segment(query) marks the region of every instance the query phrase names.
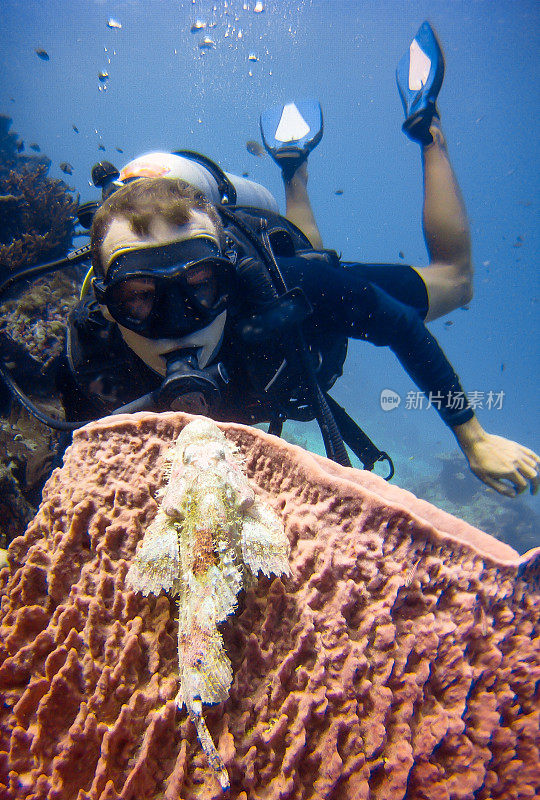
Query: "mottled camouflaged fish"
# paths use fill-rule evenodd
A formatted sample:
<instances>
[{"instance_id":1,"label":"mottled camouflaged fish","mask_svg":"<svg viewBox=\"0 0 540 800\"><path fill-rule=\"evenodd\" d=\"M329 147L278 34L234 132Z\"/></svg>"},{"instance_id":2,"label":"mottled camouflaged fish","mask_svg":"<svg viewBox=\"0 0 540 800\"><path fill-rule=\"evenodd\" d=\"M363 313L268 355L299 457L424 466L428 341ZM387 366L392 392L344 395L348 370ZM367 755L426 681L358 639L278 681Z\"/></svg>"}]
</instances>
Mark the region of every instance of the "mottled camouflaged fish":
<instances>
[{"instance_id":1,"label":"mottled camouflaged fish","mask_svg":"<svg viewBox=\"0 0 540 800\"><path fill-rule=\"evenodd\" d=\"M144 595L158 594L163 590L178 598L178 624L179 690L176 699L179 708L185 705L196 727L199 740L223 788L229 788L228 772L213 743L202 714L202 704L218 703L227 699L233 675L231 663L225 652L217 625L235 610L239 591L260 571L267 575L291 574L288 560L289 546L281 520L257 498L242 471L242 462L235 448L212 421L206 418L197 418L185 427L166 456L170 463L167 486L160 492L161 504L155 519L146 532L127 575L127 584Z\"/></svg>"}]
</instances>

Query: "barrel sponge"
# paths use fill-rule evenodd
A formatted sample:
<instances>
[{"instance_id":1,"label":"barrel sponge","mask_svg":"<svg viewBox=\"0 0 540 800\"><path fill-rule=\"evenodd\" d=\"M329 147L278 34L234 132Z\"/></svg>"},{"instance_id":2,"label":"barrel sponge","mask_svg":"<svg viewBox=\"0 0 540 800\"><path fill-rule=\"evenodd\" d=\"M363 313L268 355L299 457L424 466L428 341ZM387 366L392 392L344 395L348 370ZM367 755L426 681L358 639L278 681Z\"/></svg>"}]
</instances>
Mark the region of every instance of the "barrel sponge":
<instances>
[{"instance_id":1,"label":"barrel sponge","mask_svg":"<svg viewBox=\"0 0 540 800\"><path fill-rule=\"evenodd\" d=\"M255 491L283 520L291 548L291 577L258 579L244 594L237 612L219 627L235 674L228 700L205 708L205 720L231 780L230 800L424 800L520 800L540 793L539 721L538 549L520 558L513 549L371 474L337 465L253 428L229 424L219 426L245 458L245 470ZM142 414L106 418L78 430L61 467L49 478L37 517L9 549L9 565L0 574L0 796L9 800L210 800L223 794L200 746L191 720L174 706L178 680L174 602L166 594L144 597L126 588L125 578L139 541L156 515L165 467L163 456L190 417L184 414Z\"/></svg>"}]
</instances>

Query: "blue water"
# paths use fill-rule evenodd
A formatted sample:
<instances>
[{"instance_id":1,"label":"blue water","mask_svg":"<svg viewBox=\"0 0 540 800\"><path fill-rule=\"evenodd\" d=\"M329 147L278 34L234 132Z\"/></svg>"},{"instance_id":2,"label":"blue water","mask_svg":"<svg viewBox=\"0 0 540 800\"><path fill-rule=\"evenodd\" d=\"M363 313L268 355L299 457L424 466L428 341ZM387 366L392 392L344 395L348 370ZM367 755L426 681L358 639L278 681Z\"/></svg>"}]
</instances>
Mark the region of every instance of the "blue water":
<instances>
[{"instance_id":1,"label":"blue water","mask_svg":"<svg viewBox=\"0 0 540 800\"><path fill-rule=\"evenodd\" d=\"M420 223L421 179L419 148L401 133L402 111L395 84L394 69L421 22L427 17L438 31L446 53L446 75L439 104L452 160L469 211L476 267L475 296L469 311L458 311L430 326L470 392L504 392L503 408L477 411L481 422L488 430L517 440L538 451L538 304L539 222L537 121L539 104L540 11L536 0L461 0L349 2L334 0L265 1L263 13L254 13L255 1L173 2L47 2L3 0L0 111L13 117L13 127L26 142L36 141L52 160L51 177L64 177L57 165L66 160L75 168L68 180L85 201L99 196L89 182L91 165L104 157L119 165L147 150L184 148L202 151L233 173L245 172L270 188L284 207L279 172L269 158L257 158L246 152L245 141L258 137L258 113L267 107L299 96L319 97L325 114L325 135L310 159L310 192L326 246L339 250L348 260L397 261L401 250L407 263L427 264ZM352 342L345 376L333 391L382 448L392 451L398 467L397 483L414 488L416 479L438 476L441 455L457 451L454 439L432 410L380 410L379 390L390 387L404 396L414 387L390 352ZM197 19L218 23L212 29L192 35L189 27ZM197 47L203 35L210 35L217 47L203 53ZM43 48L51 55L48 63L37 58L34 48ZM105 91L97 76L102 69L110 74ZM121 30L106 27L109 16L121 22ZM538 498L528 498L529 507L540 512ZM251 51L259 57L257 62L247 60Z\"/></svg>"}]
</instances>

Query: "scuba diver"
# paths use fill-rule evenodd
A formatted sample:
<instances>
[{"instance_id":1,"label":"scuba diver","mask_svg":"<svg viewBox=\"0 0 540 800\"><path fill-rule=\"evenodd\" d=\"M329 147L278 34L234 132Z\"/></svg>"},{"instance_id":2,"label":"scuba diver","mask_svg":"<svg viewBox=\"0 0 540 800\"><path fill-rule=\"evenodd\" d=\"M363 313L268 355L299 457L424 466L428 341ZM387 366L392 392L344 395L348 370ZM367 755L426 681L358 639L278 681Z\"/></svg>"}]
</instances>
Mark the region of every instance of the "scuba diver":
<instances>
[{"instance_id":1,"label":"scuba diver","mask_svg":"<svg viewBox=\"0 0 540 800\"><path fill-rule=\"evenodd\" d=\"M420 390L431 399L443 421L451 428L473 471L486 485L507 496L538 488L540 459L532 450L484 431L468 403L456 373L424 323L468 302L473 291L470 240L466 213L447 153L436 104L444 73L443 55L432 28L424 22L397 69L398 86L405 111L404 133L421 145L424 174L423 226L430 259L429 267L343 262L334 251L324 250L307 192L307 156L322 138L323 122L319 104L312 101L292 102L261 114L263 145L282 170L286 200L286 217L280 216L274 199L264 187L224 172L209 159L191 151L146 154L118 171L106 161L94 166L93 182L102 188L103 204L80 209L92 224L91 246L71 255L72 262L91 253L92 267L84 282L81 299L69 318L66 351L57 364L57 381L68 421L55 425L66 430L107 414L154 410L180 410L247 424L270 422L269 432L279 435L285 419L318 421L329 458L350 466L346 443L369 470L380 460L394 473L390 456L378 448L328 392L342 372L349 337L391 348ZM36 412L3 366L1 376L31 412ZM47 265L34 269L34 275L45 273Z\"/></svg>"}]
</instances>

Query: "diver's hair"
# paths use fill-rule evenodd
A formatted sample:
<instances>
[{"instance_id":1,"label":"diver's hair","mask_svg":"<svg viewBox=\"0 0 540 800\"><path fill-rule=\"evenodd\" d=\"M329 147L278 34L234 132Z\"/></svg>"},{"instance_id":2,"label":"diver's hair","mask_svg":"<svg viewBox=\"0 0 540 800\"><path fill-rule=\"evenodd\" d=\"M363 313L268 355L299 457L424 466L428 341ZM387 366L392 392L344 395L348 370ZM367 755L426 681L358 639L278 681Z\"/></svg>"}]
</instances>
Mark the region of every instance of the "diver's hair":
<instances>
[{"instance_id":1,"label":"diver's hair","mask_svg":"<svg viewBox=\"0 0 540 800\"><path fill-rule=\"evenodd\" d=\"M101 276L105 275L105 266L102 262L102 245L112 221L119 217L127 220L136 235L145 236L149 234L153 218L160 217L173 225L183 225L190 222L192 210L206 213L216 228L220 244L223 244L224 232L221 220L214 206L209 202L201 191L181 179L165 178L145 178L136 179L116 191L103 203L94 216L91 234L92 256L92 264L95 274Z\"/></svg>"}]
</instances>

